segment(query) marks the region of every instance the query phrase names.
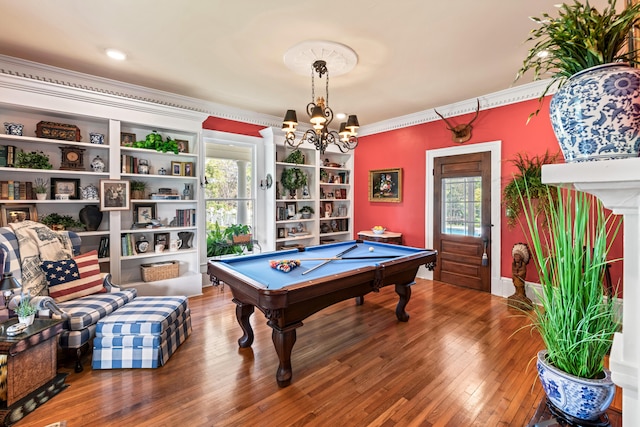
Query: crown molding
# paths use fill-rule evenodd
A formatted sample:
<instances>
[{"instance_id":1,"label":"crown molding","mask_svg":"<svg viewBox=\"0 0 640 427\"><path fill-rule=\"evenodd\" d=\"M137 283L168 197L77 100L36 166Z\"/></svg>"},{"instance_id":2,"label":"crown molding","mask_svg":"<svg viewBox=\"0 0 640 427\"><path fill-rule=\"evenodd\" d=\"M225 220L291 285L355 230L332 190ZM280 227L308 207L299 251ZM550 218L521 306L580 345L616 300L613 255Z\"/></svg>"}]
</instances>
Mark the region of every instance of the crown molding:
<instances>
[{"instance_id":1,"label":"crown molding","mask_svg":"<svg viewBox=\"0 0 640 427\"><path fill-rule=\"evenodd\" d=\"M0 77L13 77L0 79L0 84L23 91L43 93L120 108L145 112L162 113L173 116L177 114L186 118L205 120L209 116L269 127L280 128L281 118L189 97L59 68L0 54ZM479 97L481 110L498 107L538 98L544 91L550 81L541 80ZM365 136L417 125L441 119L432 108L422 111L362 126L359 130L359 136ZM476 112L476 99L474 98L435 108L446 117L451 117ZM554 94L553 88L547 94Z\"/></svg>"},{"instance_id":2,"label":"crown molding","mask_svg":"<svg viewBox=\"0 0 640 427\"><path fill-rule=\"evenodd\" d=\"M16 88L33 92L55 92L57 96L64 92L66 97L86 100L90 97L89 102L98 103L131 109L136 108L142 111L149 109L158 114L158 106L171 110L171 114L176 114L176 110L180 110L188 116L187 110L197 114L191 116L206 118L212 116L269 127L274 126L281 126L281 119L274 116L262 114L237 108L140 86L63 69L0 54L0 76L10 76L18 79L13 80ZM3 79L4 84L10 84L8 79Z\"/></svg>"},{"instance_id":3,"label":"crown molding","mask_svg":"<svg viewBox=\"0 0 640 427\"><path fill-rule=\"evenodd\" d=\"M458 102L386 120L371 124L361 126L358 131L359 136L366 136L418 125L442 119L433 111L437 109L441 114L447 118L475 112L477 107L477 99L480 103L480 110L484 110L508 105L538 98L543 94L550 81L548 80L541 80L530 83L510 88L479 97ZM546 93L550 95L556 91L555 86Z\"/></svg>"}]
</instances>

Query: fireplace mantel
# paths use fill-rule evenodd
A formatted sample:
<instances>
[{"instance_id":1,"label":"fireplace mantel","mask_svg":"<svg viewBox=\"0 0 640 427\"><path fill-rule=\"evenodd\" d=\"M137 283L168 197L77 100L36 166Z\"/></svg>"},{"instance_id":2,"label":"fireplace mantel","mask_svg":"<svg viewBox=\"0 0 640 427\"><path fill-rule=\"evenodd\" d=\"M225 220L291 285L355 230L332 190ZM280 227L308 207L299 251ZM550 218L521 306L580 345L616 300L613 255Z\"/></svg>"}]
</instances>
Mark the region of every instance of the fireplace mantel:
<instances>
[{"instance_id":1,"label":"fireplace mantel","mask_svg":"<svg viewBox=\"0 0 640 427\"><path fill-rule=\"evenodd\" d=\"M637 426L640 419L640 401L638 397L640 354L640 158L626 159L580 163L545 165L542 169L542 181L546 184L569 187L592 194L599 198L608 209L612 210L614 214L623 215L624 247L624 255L625 259L623 277L624 288L623 305L623 331L615 334L610 360L610 366L613 381L623 389L622 410L623 426Z\"/></svg>"}]
</instances>

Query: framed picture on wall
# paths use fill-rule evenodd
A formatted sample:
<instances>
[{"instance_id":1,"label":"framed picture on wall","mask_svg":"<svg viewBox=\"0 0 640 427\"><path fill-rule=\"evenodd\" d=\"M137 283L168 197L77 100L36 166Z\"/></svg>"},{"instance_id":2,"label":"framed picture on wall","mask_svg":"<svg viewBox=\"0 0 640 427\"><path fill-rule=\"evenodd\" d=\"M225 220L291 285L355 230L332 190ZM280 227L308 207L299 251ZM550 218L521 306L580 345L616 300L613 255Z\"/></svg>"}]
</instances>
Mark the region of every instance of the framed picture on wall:
<instances>
[{"instance_id":1,"label":"framed picture on wall","mask_svg":"<svg viewBox=\"0 0 640 427\"><path fill-rule=\"evenodd\" d=\"M373 170L369 171L368 200L374 202L395 202L397 203L402 201L402 168L396 168L392 169Z\"/></svg>"}]
</instances>

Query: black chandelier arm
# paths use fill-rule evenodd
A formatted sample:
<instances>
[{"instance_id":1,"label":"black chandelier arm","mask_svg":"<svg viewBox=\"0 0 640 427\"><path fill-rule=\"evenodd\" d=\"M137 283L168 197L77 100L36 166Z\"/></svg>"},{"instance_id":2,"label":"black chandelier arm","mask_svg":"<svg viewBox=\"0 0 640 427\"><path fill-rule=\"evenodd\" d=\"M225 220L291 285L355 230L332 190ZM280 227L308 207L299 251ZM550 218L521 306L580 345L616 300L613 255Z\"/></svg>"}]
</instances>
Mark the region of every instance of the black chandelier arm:
<instances>
[{"instance_id":1,"label":"black chandelier arm","mask_svg":"<svg viewBox=\"0 0 640 427\"><path fill-rule=\"evenodd\" d=\"M305 140L304 138L300 139L297 143L295 140L295 133L293 132L287 132L285 136L285 143L287 144L291 147L297 149Z\"/></svg>"}]
</instances>

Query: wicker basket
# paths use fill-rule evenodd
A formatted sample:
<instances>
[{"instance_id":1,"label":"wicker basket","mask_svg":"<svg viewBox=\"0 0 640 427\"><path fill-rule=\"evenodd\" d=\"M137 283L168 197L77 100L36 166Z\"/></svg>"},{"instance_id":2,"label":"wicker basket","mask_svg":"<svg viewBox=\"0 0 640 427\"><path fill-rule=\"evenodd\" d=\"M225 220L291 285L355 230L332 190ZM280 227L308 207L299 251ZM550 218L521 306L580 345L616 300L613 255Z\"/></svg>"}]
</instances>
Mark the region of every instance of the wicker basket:
<instances>
[{"instance_id":1,"label":"wicker basket","mask_svg":"<svg viewBox=\"0 0 640 427\"><path fill-rule=\"evenodd\" d=\"M179 276L179 261L170 261L151 264L141 264L141 274L143 282L148 282L174 278Z\"/></svg>"}]
</instances>

